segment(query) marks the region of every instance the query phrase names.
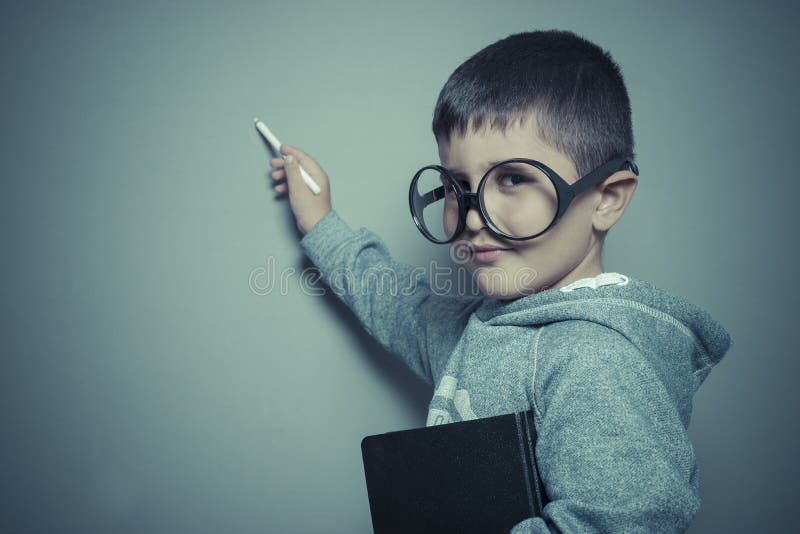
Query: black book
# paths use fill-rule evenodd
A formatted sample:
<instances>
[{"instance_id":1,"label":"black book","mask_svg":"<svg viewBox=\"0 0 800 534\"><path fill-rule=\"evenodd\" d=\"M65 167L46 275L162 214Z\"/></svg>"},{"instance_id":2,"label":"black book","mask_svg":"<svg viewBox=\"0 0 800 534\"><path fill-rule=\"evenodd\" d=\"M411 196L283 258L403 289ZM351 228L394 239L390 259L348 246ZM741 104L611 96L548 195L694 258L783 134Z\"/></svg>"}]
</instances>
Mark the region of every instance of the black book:
<instances>
[{"instance_id":1,"label":"black book","mask_svg":"<svg viewBox=\"0 0 800 534\"><path fill-rule=\"evenodd\" d=\"M374 534L445 533L507 533L515 525L527 517L540 516L547 497L536 466L534 453L536 437L532 410L485 418L367 436L361 442L362 454Z\"/></svg>"}]
</instances>

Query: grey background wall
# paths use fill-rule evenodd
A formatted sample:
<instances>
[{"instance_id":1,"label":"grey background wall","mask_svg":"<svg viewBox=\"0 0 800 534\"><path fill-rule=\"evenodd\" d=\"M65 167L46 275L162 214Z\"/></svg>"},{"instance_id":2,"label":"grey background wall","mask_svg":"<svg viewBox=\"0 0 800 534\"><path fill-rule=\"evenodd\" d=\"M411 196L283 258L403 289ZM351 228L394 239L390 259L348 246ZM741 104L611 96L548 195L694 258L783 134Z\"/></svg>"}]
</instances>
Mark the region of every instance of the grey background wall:
<instances>
[{"instance_id":1,"label":"grey background wall","mask_svg":"<svg viewBox=\"0 0 800 534\"><path fill-rule=\"evenodd\" d=\"M447 255L420 237L407 212L406 193L412 171L438 160L430 124L435 97L452 70L477 50L512 33L534 29L570 29L609 49L622 67L632 100L640 183L630 208L607 241L604 267L653 281L702 305L731 332L735 345L697 394L690 432L700 464L703 504L691 532L780 531L793 522L798 470L796 310L798 305L795 200L798 62L797 9L788 3L682 2L303 2L216 3L22 2L4 4L0 30L3 82L1 143L2 318L0 528L3 532L370 532L370 520L359 446L365 435L423 425L431 391L369 338L335 295L312 296L299 274L307 267L286 200L275 200L269 186L268 152L251 124L253 116L263 117L281 139L314 154L331 176L334 206L352 227L366 226L380 235L397 259L422 266Z\"/></svg>"}]
</instances>

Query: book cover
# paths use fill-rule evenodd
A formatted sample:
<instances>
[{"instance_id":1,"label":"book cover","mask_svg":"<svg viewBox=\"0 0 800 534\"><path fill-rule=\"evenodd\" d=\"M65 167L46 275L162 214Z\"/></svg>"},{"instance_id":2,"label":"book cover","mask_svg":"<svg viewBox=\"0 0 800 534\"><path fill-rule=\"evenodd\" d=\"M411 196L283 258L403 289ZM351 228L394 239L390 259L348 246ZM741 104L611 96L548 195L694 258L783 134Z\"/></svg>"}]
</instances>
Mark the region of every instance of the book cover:
<instances>
[{"instance_id":1,"label":"book cover","mask_svg":"<svg viewBox=\"0 0 800 534\"><path fill-rule=\"evenodd\" d=\"M374 532L378 534L401 533L506 533L516 524L526 518L539 515L547 500L535 461L536 436L532 410L485 418L367 436L360 442Z\"/></svg>"}]
</instances>

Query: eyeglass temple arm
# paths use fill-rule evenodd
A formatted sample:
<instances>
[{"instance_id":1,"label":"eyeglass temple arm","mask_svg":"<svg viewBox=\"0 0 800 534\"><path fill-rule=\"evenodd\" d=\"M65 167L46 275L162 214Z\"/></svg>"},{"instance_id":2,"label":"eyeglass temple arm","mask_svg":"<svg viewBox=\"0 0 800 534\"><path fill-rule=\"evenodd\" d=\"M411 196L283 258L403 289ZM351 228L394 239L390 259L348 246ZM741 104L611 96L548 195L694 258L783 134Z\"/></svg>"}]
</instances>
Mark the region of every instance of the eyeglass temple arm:
<instances>
[{"instance_id":1,"label":"eyeglass temple arm","mask_svg":"<svg viewBox=\"0 0 800 534\"><path fill-rule=\"evenodd\" d=\"M444 186L440 186L420 196L424 207L444 197Z\"/></svg>"},{"instance_id":2,"label":"eyeglass temple arm","mask_svg":"<svg viewBox=\"0 0 800 534\"><path fill-rule=\"evenodd\" d=\"M589 174L584 177L573 184L571 189L576 197L584 191L608 178L612 174L621 170L627 165L634 174L639 175L639 169L635 162L631 160L622 158L618 158L610 161L603 165L597 168Z\"/></svg>"}]
</instances>

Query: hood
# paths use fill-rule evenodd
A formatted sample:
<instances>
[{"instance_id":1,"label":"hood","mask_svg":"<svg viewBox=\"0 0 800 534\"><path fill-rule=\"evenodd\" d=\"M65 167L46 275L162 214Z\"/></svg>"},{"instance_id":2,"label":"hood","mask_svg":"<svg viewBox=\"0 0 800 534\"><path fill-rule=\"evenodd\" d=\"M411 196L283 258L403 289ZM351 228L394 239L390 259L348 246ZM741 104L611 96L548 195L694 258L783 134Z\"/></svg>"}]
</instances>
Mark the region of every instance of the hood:
<instances>
[{"instance_id":1,"label":"hood","mask_svg":"<svg viewBox=\"0 0 800 534\"><path fill-rule=\"evenodd\" d=\"M682 297L668 292L651 283L618 273L607 272L592 278L585 278L561 288L549 289L511 301L503 301L486 297L474 312L486 324L501 325L534 326L563 321L590 321L604 325L619 332L635 345L659 369L669 368L671 373L682 373L683 377L673 377L686 384L683 378L694 385L694 391L701 384L713 366L721 360L731 345L731 339L727 331L703 309Z\"/></svg>"}]
</instances>

